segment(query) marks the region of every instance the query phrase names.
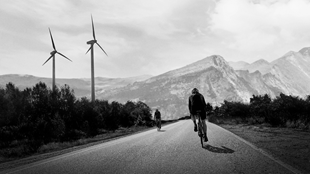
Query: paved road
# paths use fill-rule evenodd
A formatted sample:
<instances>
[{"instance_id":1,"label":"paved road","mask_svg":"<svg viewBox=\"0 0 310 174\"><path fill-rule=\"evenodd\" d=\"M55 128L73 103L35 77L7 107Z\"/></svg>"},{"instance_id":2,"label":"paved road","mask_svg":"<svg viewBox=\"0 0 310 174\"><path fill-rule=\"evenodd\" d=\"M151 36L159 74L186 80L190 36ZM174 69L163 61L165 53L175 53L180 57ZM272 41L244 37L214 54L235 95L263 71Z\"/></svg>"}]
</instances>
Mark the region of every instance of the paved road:
<instances>
[{"instance_id":1,"label":"paved road","mask_svg":"<svg viewBox=\"0 0 310 174\"><path fill-rule=\"evenodd\" d=\"M8 173L36 174L53 173L149 173L230 173L249 173L253 174L258 173L294 173L289 170L268 157L235 136L219 127L208 122L208 132L209 142L204 144L204 148L201 147L199 138L193 130L193 126L191 121L187 120L164 126L160 132L154 129L141 133L126 137L73 152L17 168Z\"/></svg>"}]
</instances>

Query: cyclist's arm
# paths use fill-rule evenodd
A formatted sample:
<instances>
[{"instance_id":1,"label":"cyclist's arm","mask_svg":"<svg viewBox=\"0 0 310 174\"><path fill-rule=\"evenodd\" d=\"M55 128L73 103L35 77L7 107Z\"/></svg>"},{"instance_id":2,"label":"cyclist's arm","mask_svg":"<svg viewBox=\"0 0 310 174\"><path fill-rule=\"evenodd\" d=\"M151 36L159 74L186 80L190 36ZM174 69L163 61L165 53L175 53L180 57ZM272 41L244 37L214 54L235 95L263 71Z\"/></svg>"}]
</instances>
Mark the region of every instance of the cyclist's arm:
<instances>
[{"instance_id":1,"label":"cyclist's arm","mask_svg":"<svg viewBox=\"0 0 310 174\"><path fill-rule=\"evenodd\" d=\"M190 115L192 113L191 108L191 97L189 97L188 107L189 109Z\"/></svg>"},{"instance_id":2,"label":"cyclist's arm","mask_svg":"<svg viewBox=\"0 0 310 174\"><path fill-rule=\"evenodd\" d=\"M201 95L201 99L203 103L204 107L205 111L206 110L207 104L206 103L203 95Z\"/></svg>"}]
</instances>

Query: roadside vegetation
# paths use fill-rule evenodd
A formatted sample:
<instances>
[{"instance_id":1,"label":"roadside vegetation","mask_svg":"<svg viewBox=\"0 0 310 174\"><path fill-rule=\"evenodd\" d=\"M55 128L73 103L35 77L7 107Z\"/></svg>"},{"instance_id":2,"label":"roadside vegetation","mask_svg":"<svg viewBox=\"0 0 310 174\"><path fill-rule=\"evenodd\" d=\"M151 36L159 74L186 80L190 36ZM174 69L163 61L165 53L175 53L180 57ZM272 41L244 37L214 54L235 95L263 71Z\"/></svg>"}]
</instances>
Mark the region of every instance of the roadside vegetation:
<instances>
[{"instance_id":1,"label":"roadside vegetation","mask_svg":"<svg viewBox=\"0 0 310 174\"><path fill-rule=\"evenodd\" d=\"M122 135L124 131L131 132L136 128L147 127L153 126L153 122L150 107L142 102L135 102L129 101L123 104L114 101L110 102L103 100L96 100L94 104L86 98L77 99L74 94L74 91L67 85L57 88L53 91L49 88L44 83L40 82L33 87L21 91L13 83L8 83L4 89L0 87L0 157L5 158L12 158L26 156L39 152L49 151L49 149L61 149L61 146L69 147L76 145L88 143L90 141L95 141L101 137L106 133L114 133L113 136ZM90 140L86 139L93 138Z\"/></svg>"},{"instance_id":2,"label":"roadside vegetation","mask_svg":"<svg viewBox=\"0 0 310 174\"><path fill-rule=\"evenodd\" d=\"M308 96L304 99L294 96L281 94L272 100L268 95L253 95L250 99L250 103L232 102L224 101L221 106L213 107L208 103L209 121L215 123L252 143L259 148L263 149L274 157L294 167L303 173L309 173L310 171L309 163L310 159L309 152L310 146L309 142L310 138L310 96Z\"/></svg>"},{"instance_id":3,"label":"roadside vegetation","mask_svg":"<svg viewBox=\"0 0 310 174\"><path fill-rule=\"evenodd\" d=\"M235 102L233 101L230 102L225 100L221 106L212 107L208 102L208 111L211 111L209 115L209 121L218 124L224 123L228 121L233 121L237 124L241 123L250 124L267 124L273 127L278 127L297 128L305 130L310 130L310 95L303 99L299 97L295 96L287 95L281 93L280 95L273 99L272 99L267 95L253 95L250 99L250 103Z\"/></svg>"}]
</instances>

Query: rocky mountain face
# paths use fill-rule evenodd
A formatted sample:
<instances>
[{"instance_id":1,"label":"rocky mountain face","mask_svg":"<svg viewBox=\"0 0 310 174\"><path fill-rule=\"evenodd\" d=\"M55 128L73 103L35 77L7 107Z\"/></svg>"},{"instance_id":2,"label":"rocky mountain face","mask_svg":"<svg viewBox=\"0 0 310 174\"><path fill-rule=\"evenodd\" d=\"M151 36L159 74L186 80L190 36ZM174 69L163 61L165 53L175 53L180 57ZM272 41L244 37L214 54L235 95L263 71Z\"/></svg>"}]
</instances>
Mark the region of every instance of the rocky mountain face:
<instances>
[{"instance_id":1,"label":"rocky mountain face","mask_svg":"<svg viewBox=\"0 0 310 174\"><path fill-rule=\"evenodd\" d=\"M310 47L306 47L297 52L291 51L287 53L283 56L271 62L270 63L262 59L248 65L237 67L235 65L235 70L245 70L251 73L260 73L262 76L262 80L277 93L282 92L286 94L301 96L302 97L310 94L310 87L309 89L310 81Z\"/></svg>"},{"instance_id":2,"label":"rocky mountain face","mask_svg":"<svg viewBox=\"0 0 310 174\"><path fill-rule=\"evenodd\" d=\"M164 118L167 119L173 119L188 115L188 98L191 94L191 90L195 87L199 89L201 93L205 96L206 101L211 103L214 105L223 102L223 100L238 101L248 101L252 94L259 94L258 90L252 86L231 67L229 65L220 55L214 55L191 64L179 69L177 69L149 79L145 81L135 83L122 88L108 90L98 96L114 101L125 102L128 100L139 100L145 102L154 109L157 108L161 111Z\"/></svg>"},{"instance_id":3,"label":"rocky mountain face","mask_svg":"<svg viewBox=\"0 0 310 174\"><path fill-rule=\"evenodd\" d=\"M226 62L223 57L216 55L210 56L181 68L153 77L140 77L115 79L103 78L96 78L96 98L112 101L125 102L129 100L136 101L143 101L154 110L158 108L161 112L164 119L174 119L188 115L188 99L194 87L198 88L205 97L206 101L214 105L218 105L225 100L248 102L252 95L267 94L272 97L278 96L281 93L303 97L310 94L310 48L304 48L297 52L289 52L275 61L269 62L262 59L251 64L244 62ZM0 86L2 86L10 81L20 88L30 87L40 81L44 82L51 86L51 79L31 76L9 75L0 76ZM78 97L90 95L90 79L57 79L56 82L59 87L67 83L75 92Z\"/></svg>"},{"instance_id":4,"label":"rocky mountain face","mask_svg":"<svg viewBox=\"0 0 310 174\"><path fill-rule=\"evenodd\" d=\"M191 92L194 87L198 88L205 97L206 101L214 105L221 104L224 100L248 102L252 95L267 94L272 97L278 96L281 92L287 94L301 96L310 95L310 88L306 87L310 85L310 48L305 48L297 52L290 52L282 57L270 63L264 60L259 60L251 64L244 62L234 63L234 67L239 66L239 70L233 69L231 63L226 62L221 56L215 55L208 57L179 69L173 70L155 77L149 79L145 81L139 82L116 89L107 90L103 93L99 94L100 97L114 101L125 102L129 100L139 100L145 102L154 109L158 107L165 119L173 119L188 115L188 98Z\"/></svg>"}]
</instances>

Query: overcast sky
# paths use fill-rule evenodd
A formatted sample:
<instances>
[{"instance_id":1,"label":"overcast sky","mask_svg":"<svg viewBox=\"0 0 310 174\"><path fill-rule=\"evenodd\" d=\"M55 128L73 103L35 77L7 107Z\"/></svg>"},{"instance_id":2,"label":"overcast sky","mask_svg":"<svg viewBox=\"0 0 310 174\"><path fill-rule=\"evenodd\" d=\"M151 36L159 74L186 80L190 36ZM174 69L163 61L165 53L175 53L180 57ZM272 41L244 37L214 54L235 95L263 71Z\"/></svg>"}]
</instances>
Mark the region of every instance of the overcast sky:
<instances>
[{"instance_id":1,"label":"overcast sky","mask_svg":"<svg viewBox=\"0 0 310 174\"><path fill-rule=\"evenodd\" d=\"M89 47L85 42L92 40L91 19L91 13L94 21L97 40L107 53L108 57L101 51L99 47L95 46L95 76L106 77L125 77L136 76L145 74L156 75L178 68L212 55L222 55L226 61L245 61L251 63L262 58L270 62L282 56L289 51L299 51L302 47L310 47L310 0L304 0L154 0L38 0L0 0L0 75L7 74L28 74L43 77L52 77L52 60L42 66L53 50L48 30L50 26L57 50L71 59L73 63L56 54L56 78L90 78L90 54L85 54Z\"/></svg>"}]
</instances>

